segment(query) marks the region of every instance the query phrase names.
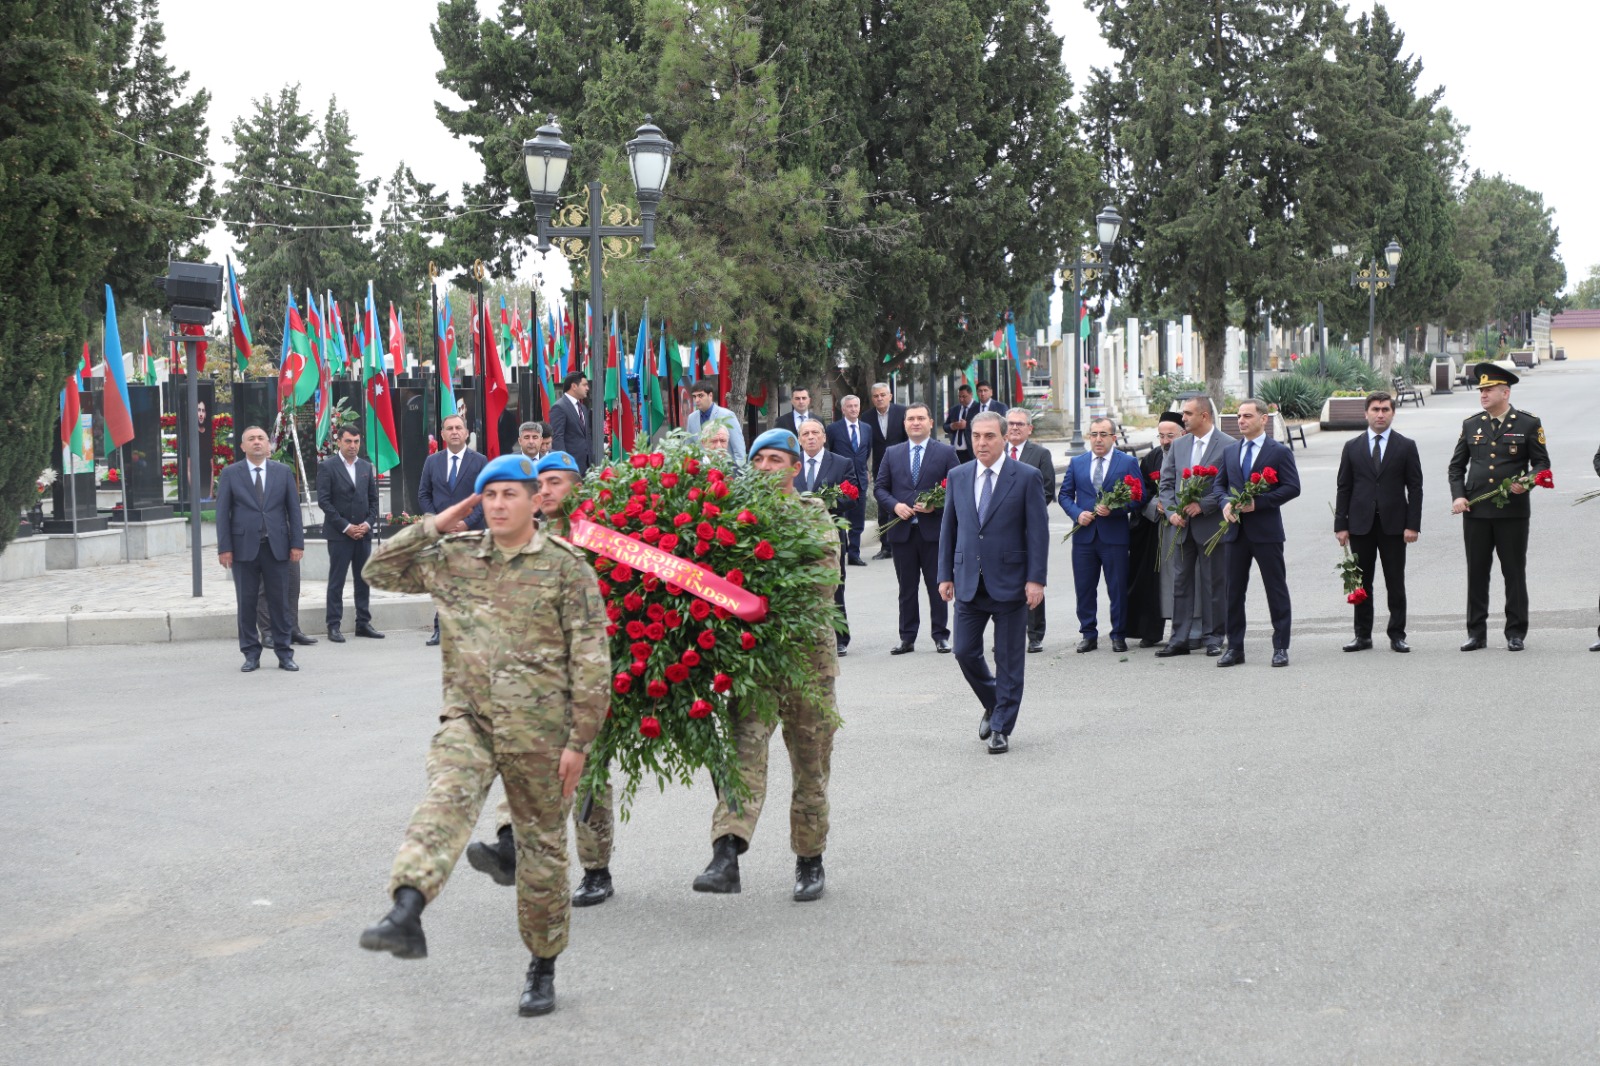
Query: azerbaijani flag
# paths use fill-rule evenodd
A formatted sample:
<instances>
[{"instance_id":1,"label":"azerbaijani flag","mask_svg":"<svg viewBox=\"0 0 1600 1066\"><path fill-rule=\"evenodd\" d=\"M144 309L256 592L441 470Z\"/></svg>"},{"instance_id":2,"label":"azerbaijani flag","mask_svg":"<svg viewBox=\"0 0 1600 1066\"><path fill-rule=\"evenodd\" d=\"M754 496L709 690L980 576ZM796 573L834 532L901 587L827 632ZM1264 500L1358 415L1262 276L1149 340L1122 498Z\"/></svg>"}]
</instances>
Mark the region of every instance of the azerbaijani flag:
<instances>
[{"instance_id":1,"label":"azerbaijani flag","mask_svg":"<svg viewBox=\"0 0 1600 1066\"><path fill-rule=\"evenodd\" d=\"M144 384L153 386L158 384L153 353L148 334L148 319L142 317L142 331L143 337L142 344L143 380Z\"/></svg>"},{"instance_id":2,"label":"azerbaijani flag","mask_svg":"<svg viewBox=\"0 0 1600 1066\"><path fill-rule=\"evenodd\" d=\"M455 355L455 336L449 302L447 298L442 304L435 325L440 341L440 354L438 370L440 397L440 420L457 415L457 404L454 392L453 378Z\"/></svg>"},{"instance_id":3,"label":"azerbaijani flag","mask_svg":"<svg viewBox=\"0 0 1600 1066\"><path fill-rule=\"evenodd\" d=\"M229 292L229 315L238 371L242 375L246 372L249 359L252 355L252 337L247 318L242 305L236 273L229 257L226 261Z\"/></svg>"},{"instance_id":4,"label":"azerbaijani flag","mask_svg":"<svg viewBox=\"0 0 1600 1066\"><path fill-rule=\"evenodd\" d=\"M286 406L295 407L315 397L320 375L315 372L315 359L306 329L291 290L287 294L285 349L280 372L279 396L280 412ZM307 373L309 367L313 372Z\"/></svg>"},{"instance_id":5,"label":"azerbaijani flag","mask_svg":"<svg viewBox=\"0 0 1600 1066\"><path fill-rule=\"evenodd\" d=\"M1014 321L1008 312L1005 334L1007 347L1011 363L1014 382L1014 403L1021 405L1024 397L1021 370L1020 350Z\"/></svg>"},{"instance_id":6,"label":"azerbaijani flag","mask_svg":"<svg viewBox=\"0 0 1600 1066\"><path fill-rule=\"evenodd\" d=\"M104 344L105 385L103 402L106 448L108 452L119 447L134 437L124 360L116 314L114 296L109 284L105 286L106 302Z\"/></svg>"},{"instance_id":7,"label":"azerbaijani flag","mask_svg":"<svg viewBox=\"0 0 1600 1066\"><path fill-rule=\"evenodd\" d=\"M490 308L485 304L481 310L483 321L481 335L484 347L482 361L484 388L485 423L480 432L481 449L486 458L493 460L500 455L499 424L508 401L508 394L500 354L495 350L496 344L492 324L489 320Z\"/></svg>"},{"instance_id":8,"label":"azerbaijani flag","mask_svg":"<svg viewBox=\"0 0 1600 1066\"><path fill-rule=\"evenodd\" d=\"M369 456L379 474L386 472L399 463L398 444L388 386L377 331L377 321L372 283L369 281L365 312L366 332L366 347L363 353L366 397L366 437Z\"/></svg>"},{"instance_id":9,"label":"azerbaijani flag","mask_svg":"<svg viewBox=\"0 0 1600 1066\"><path fill-rule=\"evenodd\" d=\"M80 423L81 410L78 377L76 373L68 374L65 386L60 393L61 417L59 432L61 444L71 455L81 455L83 450ZM71 469L71 463L63 463L65 469Z\"/></svg>"}]
</instances>

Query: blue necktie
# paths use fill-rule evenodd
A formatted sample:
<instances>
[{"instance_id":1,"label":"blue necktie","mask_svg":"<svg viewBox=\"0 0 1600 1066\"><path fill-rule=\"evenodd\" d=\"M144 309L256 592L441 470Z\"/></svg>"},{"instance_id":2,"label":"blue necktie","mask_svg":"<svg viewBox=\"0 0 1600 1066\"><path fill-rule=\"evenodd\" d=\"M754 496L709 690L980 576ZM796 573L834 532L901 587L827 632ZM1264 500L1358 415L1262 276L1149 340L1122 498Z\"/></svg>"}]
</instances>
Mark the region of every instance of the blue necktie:
<instances>
[{"instance_id":1,"label":"blue necktie","mask_svg":"<svg viewBox=\"0 0 1600 1066\"><path fill-rule=\"evenodd\" d=\"M857 426L853 422L850 427L851 442L853 451L859 451L859 442L857 434Z\"/></svg>"},{"instance_id":2,"label":"blue necktie","mask_svg":"<svg viewBox=\"0 0 1600 1066\"><path fill-rule=\"evenodd\" d=\"M911 473L912 487L915 488L920 478L922 445L914 445L912 449L912 458Z\"/></svg>"},{"instance_id":3,"label":"blue necktie","mask_svg":"<svg viewBox=\"0 0 1600 1066\"><path fill-rule=\"evenodd\" d=\"M990 504L992 493L992 484L994 473L992 467L984 470L984 480L981 490L977 508L979 524L983 523Z\"/></svg>"},{"instance_id":4,"label":"blue necktie","mask_svg":"<svg viewBox=\"0 0 1600 1066\"><path fill-rule=\"evenodd\" d=\"M1094 468L1092 474L1092 486L1097 492L1103 487L1103 483L1105 471L1105 461L1104 457L1097 457L1094 464Z\"/></svg>"},{"instance_id":5,"label":"blue necktie","mask_svg":"<svg viewBox=\"0 0 1600 1066\"><path fill-rule=\"evenodd\" d=\"M452 455L450 469L448 477L448 487L453 490L457 479L459 455Z\"/></svg>"},{"instance_id":6,"label":"blue necktie","mask_svg":"<svg viewBox=\"0 0 1600 1066\"><path fill-rule=\"evenodd\" d=\"M1243 450L1242 465L1242 471L1244 480L1248 481L1253 463L1253 441L1247 441Z\"/></svg>"}]
</instances>

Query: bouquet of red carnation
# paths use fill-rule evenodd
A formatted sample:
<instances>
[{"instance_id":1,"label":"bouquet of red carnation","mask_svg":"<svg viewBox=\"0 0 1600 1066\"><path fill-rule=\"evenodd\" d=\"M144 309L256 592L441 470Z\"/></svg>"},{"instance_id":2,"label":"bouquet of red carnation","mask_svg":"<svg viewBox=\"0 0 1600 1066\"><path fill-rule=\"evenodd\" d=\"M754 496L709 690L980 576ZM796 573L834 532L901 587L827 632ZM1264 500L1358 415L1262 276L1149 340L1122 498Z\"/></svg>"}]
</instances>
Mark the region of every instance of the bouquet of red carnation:
<instances>
[{"instance_id":1,"label":"bouquet of red carnation","mask_svg":"<svg viewBox=\"0 0 1600 1066\"><path fill-rule=\"evenodd\" d=\"M1502 508L1508 504L1512 494L1511 490L1513 485L1520 485L1529 490L1535 487L1553 488L1553 475L1551 470L1547 468L1536 472L1530 471L1504 479L1493 489L1470 500L1469 506L1482 502L1492 500L1497 508Z\"/></svg>"},{"instance_id":2,"label":"bouquet of red carnation","mask_svg":"<svg viewBox=\"0 0 1600 1066\"><path fill-rule=\"evenodd\" d=\"M1108 489L1102 490L1097 496L1096 507L1103 506L1111 510L1142 502L1144 494L1141 477L1133 475L1126 475L1118 482ZM1074 523L1063 537L1063 541L1069 540L1082 526Z\"/></svg>"},{"instance_id":3,"label":"bouquet of red carnation","mask_svg":"<svg viewBox=\"0 0 1600 1066\"><path fill-rule=\"evenodd\" d=\"M845 481L835 485L819 486L807 494L823 501L830 512L834 510L846 502L852 503L860 498L860 490L852 481Z\"/></svg>"},{"instance_id":4,"label":"bouquet of red carnation","mask_svg":"<svg viewBox=\"0 0 1600 1066\"><path fill-rule=\"evenodd\" d=\"M1244 505L1251 503L1258 497L1277 485L1279 477L1274 467L1264 467L1261 471L1251 473L1249 480L1246 484L1230 493L1229 504L1234 514L1238 515ZM1207 555L1212 554L1221 541L1231 523L1224 523L1203 548Z\"/></svg>"},{"instance_id":5,"label":"bouquet of red carnation","mask_svg":"<svg viewBox=\"0 0 1600 1066\"><path fill-rule=\"evenodd\" d=\"M936 486L918 495L914 505L924 507L931 511L937 511L944 507L946 500L947 478ZM876 536L881 540L882 534L900 522L898 515L890 517L879 524Z\"/></svg>"}]
</instances>

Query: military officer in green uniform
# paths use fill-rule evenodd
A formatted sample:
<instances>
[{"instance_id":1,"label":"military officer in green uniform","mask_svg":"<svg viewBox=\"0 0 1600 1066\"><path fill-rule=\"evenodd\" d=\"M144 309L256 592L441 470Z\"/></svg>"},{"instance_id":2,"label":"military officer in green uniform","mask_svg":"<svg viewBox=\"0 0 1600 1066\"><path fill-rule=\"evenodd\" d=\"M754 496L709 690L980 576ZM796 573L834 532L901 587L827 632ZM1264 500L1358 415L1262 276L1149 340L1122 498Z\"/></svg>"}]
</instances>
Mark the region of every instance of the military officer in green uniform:
<instances>
[{"instance_id":1,"label":"military officer in green uniform","mask_svg":"<svg viewBox=\"0 0 1600 1066\"><path fill-rule=\"evenodd\" d=\"M404 530L373 556L366 573L374 587L433 595L444 635L442 724L432 741L427 761L429 789L416 809L392 868L389 890L395 907L359 938L362 948L418 959L428 954L419 913L440 891L467 841L495 775L504 782L515 830L519 931L532 956L518 1010L527 1017L554 1009L554 962L568 940L566 819L586 758L609 703L610 664L603 603L592 567L579 550L533 526L539 496L535 463L521 454L497 458L478 475L473 496ZM487 530L441 534L481 502Z\"/></svg>"},{"instance_id":2,"label":"military officer in green uniform","mask_svg":"<svg viewBox=\"0 0 1600 1066\"><path fill-rule=\"evenodd\" d=\"M593 797L578 796L574 810L574 825L579 859L585 873L570 897L572 906L599 905L614 894L609 865L614 837L613 794L609 783ZM566 535L568 527L566 500L583 479L575 461L567 452L555 451L543 457L536 466L540 491L540 512L536 519L541 529L559 536ZM465 851L469 864L504 886L515 884L516 855L509 803L504 799L496 810L497 839L494 843L474 842Z\"/></svg>"},{"instance_id":3,"label":"military officer in green uniform","mask_svg":"<svg viewBox=\"0 0 1600 1066\"><path fill-rule=\"evenodd\" d=\"M1512 651L1523 650L1529 621L1526 564L1531 506L1524 486L1513 484L1509 501L1503 508L1490 499L1474 504L1469 501L1494 489L1507 478L1550 468L1544 430L1538 416L1511 407L1510 394L1519 377L1489 361L1475 365L1472 374L1480 393L1481 414L1466 418L1448 470L1453 500L1452 513L1464 515L1463 529L1468 572L1467 641L1461 645L1462 652L1486 648L1491 566L1497 555L1505 587L1507 647Z\"/></svg>"},{"instance_id":4,"label":"military officer in green uniform","mask_svg":"<svg viewBox=\"0 0 1600 1066\"><path fill-rule=\"evenodd\" d=\"M790 431L776 428L757 437L750 450L750 466L757 471L779 476L784 491L791 495L795 521L811 524L824 555L816 564L818 574L816 612L819 623L810 648L811 675L776 691L779 719L792 768L791 847L797 858L794 900L807 902L820 898L824 889L823 854L829 825L827 790L837 713L834 684L838 672L836 631L828 620L833 616L833 591L839 570L839 537L823 501L794 493L793 482L800 469L802 451L797 437ZM774 726L747 712L735 724L738 770L749 795L742 800L719 797L712 824L713 859L692 885L695 891L722 893L741 892L738 856L747 850L764 804L769 744Z\"/></svg>"}]
</instances>

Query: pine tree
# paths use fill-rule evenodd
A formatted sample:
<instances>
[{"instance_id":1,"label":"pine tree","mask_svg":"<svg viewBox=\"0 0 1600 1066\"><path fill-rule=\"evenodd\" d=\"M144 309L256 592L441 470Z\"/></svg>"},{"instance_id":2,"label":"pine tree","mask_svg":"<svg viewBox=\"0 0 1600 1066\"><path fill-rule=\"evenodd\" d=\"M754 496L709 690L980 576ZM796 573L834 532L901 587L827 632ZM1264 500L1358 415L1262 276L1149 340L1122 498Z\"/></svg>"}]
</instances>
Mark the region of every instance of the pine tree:
<instances>
[{"instance_id":1,"label":"pine tree","mask_svg":"<svg viewBox=\"0 0 1600 1066\"><path fill-rule=\"evenodd\" d=\"M428 264L436 258L433 237L443 226L438 220L449 213L449 205L433 185L420 182L403 160L382 188L384 204L373 249L376 262L375 290L380 303L392 302L406 309L407 319L425 325L430 312L427 294ZM421 329L414 342L420 354L431 342L431 333Z\"/></svg>"}]
</instances>

